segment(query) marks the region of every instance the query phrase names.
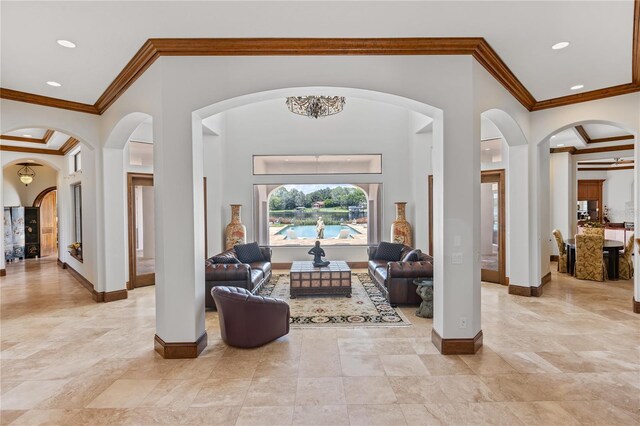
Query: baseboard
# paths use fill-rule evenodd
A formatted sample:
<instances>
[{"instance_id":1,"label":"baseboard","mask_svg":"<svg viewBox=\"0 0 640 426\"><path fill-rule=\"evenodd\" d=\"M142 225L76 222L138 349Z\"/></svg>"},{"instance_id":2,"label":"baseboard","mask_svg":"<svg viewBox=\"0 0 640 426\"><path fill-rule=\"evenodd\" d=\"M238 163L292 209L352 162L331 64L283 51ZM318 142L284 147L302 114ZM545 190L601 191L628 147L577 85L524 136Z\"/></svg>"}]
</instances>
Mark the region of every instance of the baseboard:
<instances>
[{"instance_id":1,"label":"baseboard","mask_svg":"<svg viewBox=\"0 0 640 426\"><path fill-rule=\"evenodd\" d=\"M527 297L531 297L531 287L527 286L522 286L514 285L510 284L508 287L508 294Z\"/></svg>"},{"instance_id":2,"label":"baseboard","mask_svg":"<svg viewBox=\"0 0 640 426\"><path fill-rule=\"evenodd\" d=\"M6 276L6 269L0 269L0 276Z\"/></svg>"},{"instance_id":3,"label":"baseboard","mask_svg":"<svg viewBox=\"0 0 640 426\"><path fill-rule=\"evenodd\" d=\"M272 270L279 270L277 269L283 270L290 269L292 264L292 262L275 262L273 263L272 264ZM347 263L351 269L366 269L368 266L368 262L347 262Z\"/></svg>"},{"instance_id":4,"label":"baseboard","mask_svg":"<svg viewBox=\"0 0 640 426\"><path fill-rule=\"evenodd\" d=\"M66 269L66 263L65 263L60 259L58 257L57 261L57 265L63 269Z\"/></svg>"},{"instance_id":5,"label":"baseboard","mask_svg":"<svg viewBox=\"0 0 640 426\"><path fill-rule=\"evenodd\" d=\"M470 355L474 354L482 347L483 341L483 334L481 329L475 337L466 339L443 339L436 331L432 329L432 342L442 355Z\"/></svg>"},{"instance_id":6,"label":"baseboard","mask_svg":"<svg viewBox=\"0 0 640 426\"><path fill-rule=\"evenodd\" d=\"M635 300L635 298L633 298L633 312L636 313L640 313L640 302Z\"/></svg>"},{"instance_id":7,"label":"baseboard","mask_svg":"<svg viewBox=\"0 0 640 426\"><path fill-rule=\"evenodd\" d=\"M550 282L552 277L551 271L541 278L541 283L538 287L534 287L513 285L508 285L508 294L527 297L541 297L543 293L544 286Z\"/></svg>"},{"instance_id":8,"label":"baseboard","mask_svg":"<svg viewBox=\"0 0 640 426\"><path fill-rule=\"evenodd\" d=\"M557 262L558 260L558 255L550 255L550 261L555 262L553 261Z\"/></svg>"},{"instance_id":9,"label":"baseboard","mask_svg":"<svg viewBox=\"0 0 640 426\"><path fill-rule=\"evenodd\" d=\"M507 276L505 276L505 280L503 285L508 286L510 282L509 277Z\"/></svg>"},{"instance_id":10,"label":"baseboard","mask_svg":"<svg viewBox=\"0 0 640 426\"><path fill-rule=\"evenodd\" d=\"M102 301L105 303L126 299L128 298L128 291L125 289L120 289L122 290L118 290L109 292L103 292Z\"/></svg>"},{"instance_id":11,"label":"baseboard","mask_svg":"<svg viewBox=\"0 0 640 426\"><path fill-rule=\"evenodd\" d=\"M165 343L156 333L154 340L154 348L164 359L178 359L197 358L200 353L207 347L207 335L206 330L197 341L192 343L191 342L179 343Z\"/></svg>"},{"instance_id":12,"label":"baseboard","mask_svg":"<svg viewBox=\"0 0 640 426\"><path fill-rule=\"evenodd\" d=\"M67 263L64 263L58 260L59 264L63 269L67 269L72 276L84 287L90 292L94 301L98 303L106 303L119 300L126 299L128 298L128 293L126 289L118 290L110 292L97 292L93 284Z\"/></svg>"}]
</instances>

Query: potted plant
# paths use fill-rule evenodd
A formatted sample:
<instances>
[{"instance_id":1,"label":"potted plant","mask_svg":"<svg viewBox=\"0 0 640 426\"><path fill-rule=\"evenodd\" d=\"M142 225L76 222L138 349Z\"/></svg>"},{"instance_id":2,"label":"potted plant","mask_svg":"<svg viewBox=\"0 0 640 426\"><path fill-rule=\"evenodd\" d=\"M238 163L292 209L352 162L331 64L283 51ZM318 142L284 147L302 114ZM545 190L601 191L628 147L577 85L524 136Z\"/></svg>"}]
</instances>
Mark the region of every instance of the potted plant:
<instances>
[{"instance_id":1,"label":"potted plant","mask_svg":"<svg viewBox=\"0 0 640 426\"><path fill-rule=\"evenodd\" d=\"M82 246L81 242L74 242L68 246L69 252L73 256L81 259L82 257Z\"/></svg>"}]
</instances>

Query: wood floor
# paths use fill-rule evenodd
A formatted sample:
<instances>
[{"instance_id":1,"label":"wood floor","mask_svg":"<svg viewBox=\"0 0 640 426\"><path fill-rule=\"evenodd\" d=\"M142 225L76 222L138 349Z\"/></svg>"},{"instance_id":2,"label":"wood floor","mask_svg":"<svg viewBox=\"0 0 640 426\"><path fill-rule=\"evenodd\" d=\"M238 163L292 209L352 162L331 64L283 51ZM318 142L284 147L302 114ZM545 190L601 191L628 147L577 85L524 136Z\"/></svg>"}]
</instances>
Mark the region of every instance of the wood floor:
<instances>
[{"instance_id":1,"label":"wood floor","mask_svg":"<svg viewBox=\"0 0 640 426\"><path fill-rule=\"evenodd\" d=\"M152 350L155 330L153 287L135 289L126 300L97 305L86 290L54 262L43 260L7 266L8 276L1 278L0 350L0 391L1 423L16 425L58 424L65 425L135 424L304 425L349 425L492 424L519 425L638 424L640 420L640 315L631 312L632 281L590 283L554 274L541 299L507 295L505 286L482 284L482 320L485 345L476 356L440 356L430 341L431 321L414 317L412 308L404 311L414 325L406 328L294 330L286 337L255 351L230 348L220 341L216 313L206 312L209 345L198 360L163 360Z\"/></svg>"}]
</instances>

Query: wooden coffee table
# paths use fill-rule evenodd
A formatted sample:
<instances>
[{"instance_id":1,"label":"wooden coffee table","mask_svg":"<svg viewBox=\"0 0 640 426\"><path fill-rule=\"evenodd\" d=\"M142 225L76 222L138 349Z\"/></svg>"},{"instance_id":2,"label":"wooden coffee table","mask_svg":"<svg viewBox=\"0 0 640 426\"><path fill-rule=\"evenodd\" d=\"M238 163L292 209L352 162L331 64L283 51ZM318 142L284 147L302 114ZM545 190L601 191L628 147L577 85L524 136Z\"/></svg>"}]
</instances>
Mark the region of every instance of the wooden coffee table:
<instances>
[{"instance_id":1,"label":"wooden coffee table","mask_svg":"<svg viewBox=\"0 0 640 426\"><path fill-rule=\"evenodd\" d=\"M290 296L292 299L300 295L326 295L331 294L346 295L346 297L351 297L351 270L345 261L331 261L330 265L323 267L314 267L312 261L296 261L292 263L290 274Z\"/></svg>"}]
</instances>

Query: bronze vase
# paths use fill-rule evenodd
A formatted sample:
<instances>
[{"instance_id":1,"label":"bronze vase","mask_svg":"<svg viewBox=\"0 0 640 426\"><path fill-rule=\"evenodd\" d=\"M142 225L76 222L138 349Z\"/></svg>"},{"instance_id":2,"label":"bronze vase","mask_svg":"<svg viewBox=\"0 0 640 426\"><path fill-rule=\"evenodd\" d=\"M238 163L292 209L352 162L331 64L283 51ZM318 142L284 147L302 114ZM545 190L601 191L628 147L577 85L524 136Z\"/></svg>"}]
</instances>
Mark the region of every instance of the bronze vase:
<instances>
[{"instance_id":1,"label":"bronze vase","mask_svg":"<svg viewBox=\"0 0 640 426\"><path fill-rule=\"evenodd\" d=\"M241 204L230 204L232 216L231 221L226 227L225 232L225 250L231 249L236 245L246 243L246 227L241 222Z\"/></svg>"},{"instance_id":2,"label":"bronze vase","mask_svg":"<svg viewBox=\"0 0 640 426\"><path fill-rule=\"evenodd\" d=\"M412 247L412 230L411 225L407 221L405 211L407 202L396 202L396 218L391 227L391 242L403 244Z\"/></svg>"}]
</instances>

